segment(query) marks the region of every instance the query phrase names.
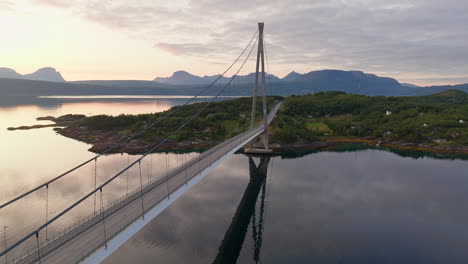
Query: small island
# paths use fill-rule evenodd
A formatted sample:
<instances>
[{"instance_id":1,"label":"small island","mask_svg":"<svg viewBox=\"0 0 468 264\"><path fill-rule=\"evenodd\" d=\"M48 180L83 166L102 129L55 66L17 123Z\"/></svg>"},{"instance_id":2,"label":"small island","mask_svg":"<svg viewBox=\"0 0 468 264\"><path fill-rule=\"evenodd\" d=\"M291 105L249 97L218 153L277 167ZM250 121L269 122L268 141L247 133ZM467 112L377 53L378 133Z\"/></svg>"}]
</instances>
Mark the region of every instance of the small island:
<instances>
[{"instance_id":1,"label":"small island","mask_svg":"<svg viewBox=\"0 0 468 264\"><path fill-rule=\"evenodd\" d=\"M11 131L18 130L26 130L42 128L49 127L64 127L72 125L77 121L86 118L86 116L85 115L73 114L68 114L56 118L52 116L39 117L35 120L42 121L51 121L55 123L49 124L42 124L27 126L12 127L8 127L7 130Z\"/></svg>"},{"instance_id":2,"label":"small island","mask_svg":"<svg viewBox=\"0 0 468 264\"><path fill-rule=\"evenodd\" d=\"M341 143L360 143L402 149L416 150L450 154L468 154L468 94L458 90L448 90L437 94L425 96L391 97L358 95L335 91L288 97L274 96L267 97L270 109L278 100L285 100L269 129L271 137L271 148L276 152L292 152L302 150L332 149ZM175 129L187 118L203 107L207 103L197 103L184 106L176 106L164 112L151 114L109 116L101 115L88 117L77 115L69 115L59 118L47 117L59 127L54 129L61 135L91 144L90 152L100 153L153 123L159 123L112 152L144 153ZM248 129L250 125L251 98L239 98L210 104L201 115L164 143L160 149L165 151L201 149L210 147ZM261 122L261 101L257 110L257 123ZM169 113L170 117L164 118Z\"/></svg>"}]
</instances>

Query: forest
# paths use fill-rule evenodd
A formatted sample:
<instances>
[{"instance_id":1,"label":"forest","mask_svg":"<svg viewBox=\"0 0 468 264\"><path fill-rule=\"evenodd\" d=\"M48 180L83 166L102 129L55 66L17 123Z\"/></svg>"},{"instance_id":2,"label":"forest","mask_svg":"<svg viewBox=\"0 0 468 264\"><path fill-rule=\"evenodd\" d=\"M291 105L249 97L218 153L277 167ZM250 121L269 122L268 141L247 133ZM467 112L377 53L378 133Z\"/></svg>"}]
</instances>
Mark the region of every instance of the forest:
<instances>
[{"instance_id":1,"label":"forest","mask_svg":"<svg viewBox=\"0 0 468 264\"><path fill-rule=\"evenodd\" d=\"M468 94L458 90L448 90L436 94L425 96L391 97L346 94L342 92L322 92L311 95L287 97L275 123L277 128L276 139L281 142L292 142L300 139L315 140L319 137L330 136L367 138L398 142L446 144L461 146L468 146Z\"/></svg>"},{"instance_id":2,"label":"forest","mask_svg":"<svg viewBox=\"0 0 468 264\"><path fill-rule=\"evenodd\" d=\"M270 128L273 143L315 142L331 137L343 137L377 139L394 142L423 143L452 146L468 146L468 94L458 90L447 90L437 94L422 96L392 97L359 95L333 91L297 96L293 95L288 97L274 96L268 97L268 104L270 108L279 101L284 102ZM169 138L174 141L221 141L247 130L250 126L251 98L239 98L228 100L211 103L192 121L188 122L184 128ZM164 112L151 114L110 116L103 115L90 117L81 121L80 126L85 126L90 130L111 131L129 135L140 130L155 122L159 122L142 134L140 139L150 142L168 135L195 113L206 106L206 102L174 107ZM256 123L261 123L261 98L258 99Z\"/></svg>"}]
</instances>

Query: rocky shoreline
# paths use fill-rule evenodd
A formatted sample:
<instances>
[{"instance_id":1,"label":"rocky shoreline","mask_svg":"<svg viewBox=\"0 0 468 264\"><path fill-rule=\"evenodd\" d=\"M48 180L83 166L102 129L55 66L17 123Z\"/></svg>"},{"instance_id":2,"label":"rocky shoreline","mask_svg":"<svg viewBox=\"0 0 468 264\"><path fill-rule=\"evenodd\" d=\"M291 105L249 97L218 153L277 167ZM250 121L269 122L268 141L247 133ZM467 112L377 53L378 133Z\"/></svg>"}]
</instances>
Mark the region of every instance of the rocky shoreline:
<instances>
[{"instance_id":1,"label":"rocky shoreline","mask_svg":"<svg viewBox=\"0 0 468 264\"><path fill-rule=\"evenodd\" d=\"M350 138L338 137L329 137L320 141L312 142L297 142L289 144L282 144L272 143L270 146L274 153L279 153L308 150L321 150L334 149L339 143L359 143L392 148L408 150L412 150L445 154L464 154L468 155L468 147L440 146L436 146L428 144L421 144L402 142L397 142L383 141L376 139ZM91 136L86 127L69 126L62 129L57 129L58 134L91 144L93 146L88 150L97 153L101 153L110 148L119 142L123 141L128 135L112 132L104 132L94 131ZM208 148L221 142L218 141L211 141L203 140L179 142L168 140L158 149L166 151L174 151L200 149ZM123 152L133 154L138 154L143 153L151 149L155 145L138 139L134 139L124 144L119 148L112 151L114 153L119 153Z\"/></svg>"},{"instance_id":2,"label":"rocky shoreline","mask_svg":"<svg viewBox=\"0 0 468 264\"><path fill-rule=\"evenodd\" d=\"M324 150L336 148L339 143L357 143L407 150L412 150L445 154L464 154L468 155L468 147L458 147L445 145L433 145L425 143L420 144L414 143L386 141L378 139L338 137L325 137L320 141L312 142L302 141L289 144L282 144L272 143L270 146L274 153L279 153L309 150ZM67 115L56 118L50 116L37 118L37 120L45 120L52 121L56 124L27 126L23 126L15 128L8 128L8 130L25 129L29 129L45 127L57 127L53 129L59 134L92 145L89 151L96 153L102 153L107 150L126 139L129 135L116 131L90 131L86 126L80 126L78 121L87 117L83 115ZM219 141L200 140L177 142L172 140L168 140L158 148L162 151L187 151L199 149L205 149L220 143ZM141 139L136 138L125 143L118 148L113 149L110 153L119 153L140 154L146 152L156 145L153 143L148 143ZM159 140L155 138L155 143Z\"/></svg>"},{"instance_id":3,"label":"rocky shoreline","mask_svg":"<svg viewBox=\"0 0 468 264\"><path fill-rule=\"evenodd\" d=\"M49 127L64 127L73 125L76 121L86 118L86 116L84 115L68 114L69 115L64 115L56 118L52 116L39 117L35 120L42 121L51 121L55 123L53 124L36 125L26 126L13 127L9 127L6 129L10 131L19 130L26 130L42 128Z\"/></svg>"}]
</instances>

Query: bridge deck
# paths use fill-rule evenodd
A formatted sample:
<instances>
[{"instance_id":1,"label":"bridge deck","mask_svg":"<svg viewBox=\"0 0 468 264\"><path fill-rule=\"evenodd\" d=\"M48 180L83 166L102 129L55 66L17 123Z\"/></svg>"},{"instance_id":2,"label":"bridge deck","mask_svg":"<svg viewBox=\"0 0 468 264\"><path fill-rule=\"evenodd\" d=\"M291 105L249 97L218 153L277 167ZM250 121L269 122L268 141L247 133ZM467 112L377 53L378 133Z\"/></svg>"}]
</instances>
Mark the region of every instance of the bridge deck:
<instances>
[{"instance_id":1,"label":"bridge deck","mask_svg":"<svg viewBox=\"0 0 468 264\"><path fill-rule=\"evenodd\" d=\"M106 232L107 242L139 220L137 219L142 219L142 200L140 194L142 190L137 190L132 194L110 207L104 211L105 220L103 225L103 215L99 214L90 218L78 227L46 245L42 246L40 250L41 263L76 263L83 260L94 252L99 249L104 249L105 240L104 237L104 227ZM212 164L225 158L259 135L264 131L263 124L223 142L198 156L184 165L173 170L163 177L143 187L143 205L145 213L149 211L165 201L169 200L171 196L196 177L211 170ZM39 261L39 255L37 251L21 259L18 263L33 263ZM278 103L272 110L268 116L268 125L272 121L281 103Z\"/></svg>"}]
</instances>

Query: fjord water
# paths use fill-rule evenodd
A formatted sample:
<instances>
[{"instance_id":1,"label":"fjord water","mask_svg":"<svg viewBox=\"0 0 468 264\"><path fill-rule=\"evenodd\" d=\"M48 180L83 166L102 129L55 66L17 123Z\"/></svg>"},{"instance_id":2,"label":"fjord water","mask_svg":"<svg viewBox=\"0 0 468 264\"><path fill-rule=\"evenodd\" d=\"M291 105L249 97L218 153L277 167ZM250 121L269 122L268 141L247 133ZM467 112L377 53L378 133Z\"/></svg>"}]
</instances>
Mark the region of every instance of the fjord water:
<instances>
[{"instance_id":1,"label":"fjord water","mask_svg":"<svg viewBox=\"0 0 468 264\"><path fill-rule=\"evenodd\" d=\"M343 152L319 152L297 157L274 157L270 159L262 188L255 195L255 209L244 219L235 216L250 180L249 158L240 154L230 157L109 257L105 263L212 263L220 253L219 249L225 239L242 246L238 252L238 263L463 263L468 260L468 232L464 226L468 221L468 175L468 161L460 159L439 159L417 155L405 157L380 149L366 149ZM0 143L2 147L0 166L0 198L1 202L63 172L94 155L87 151L89 145L58 135L50 128L22 131L7 131L6 127L44 123L34 120L40 116L70 114L89 114L151 113L164 110L183 101L164 100L128 101L70 102L48 107L30 106L19 106L11 108L0 108ZM45 220L45 189L16 205L0 212L0 225L7 225L7 244L11 244L27 231L31 231ZM73 174L49 187L49 218L94 188L94 162ZM147 181L152 177L159 177L166 169L166 158L170 168L199 154L195 153L174 154L154 153L150 160L142 163L143 179ZM138 156L115 154L97 160L97 184L119 171ZM130 171L128 185L125 177L106 190L104 200L108 204L130 191L138 187L138 167ZM94 204L92 199L49 230L51 236L94 211ZM245 222L245 236L230 236L226 234L230 226ZM0 242L0 251L5 247ZM258 165L260 159L253 158Z\"/></svg>"},{"instance_id":2,"label":"fjord water","mask_svg":"<svg viewBox=\"0 0 468 264\"><path fill-rule=\"evenodd\" d=\"M351 152L321 152L294 159L271 158L268 169L265 195L260 192L239 254L238 263L465 263L468 259L468 232L465 226L468 219L468 176L468 162L460 160L438 160L431 158L414 159L379 150L362 150ZM225 162L125 244L108 259L105 263L155 263L211 263L219 253L219 248L232 221L239 203L249 181L248 157L241 155L235 155Z\"/></svg>"},{"instance_id":3,"label":"fjord water","mask_svg":"<svg viewBox=\"0 0 468 264\"><path fill-rule=\"evenodd\" d=\"M87 115L108 114L114 115L148 113L164 111L175 105L182 104L187 99L173 98L174 99L146 100L72 102L37 105L25 105L13 107L0 107L0 143L2 147L0 163L0 202L2 203L62 173L95 155L88 151L90 145L56 134L51 127L46 128L27 130L8 131L7 127L15 127L24 125L49 124L49 121L37 121L36 117L51 116L56 117L67 114L83 114ZM7 246L12 244L44 223L47 217L49 219L57 214L93 189L95 185L94 177L95 163L90 163L60 180L50 184L48 189L43 188L16 203L0 210L0 226L7 226ZM117 154L99 158L96 164L96 184L98 185L139 157L135 155ZM53 238L80 219L94 212L94 198L58 221L47 230L49 239ZM119 195L113 195L113 191L124 189L123 194L130 192L139 186L139 182L135 180L135 167L129 173L129 181L123 180L117 182L103 195L104 204L112 203ZM10 253L10 258L23 254L24 248L34 245L35 241L27 241L23 247L18 248L17 252ZM148 173L151 164L143 162L143 169ZM168 155L170 165L176 164L172 160L175 155ZM157 159L154 164L155 168L162 162ZM2 229L2 242L0 248L3 252L4 246ZM45 239L45 234L41 234L41 239ZM161 156L166 154L154 154L154 156ZM148 181L149 177L145 176L144 180ZM48 214L45 213L48 206Z\"/></svg>"}]
</instances>

